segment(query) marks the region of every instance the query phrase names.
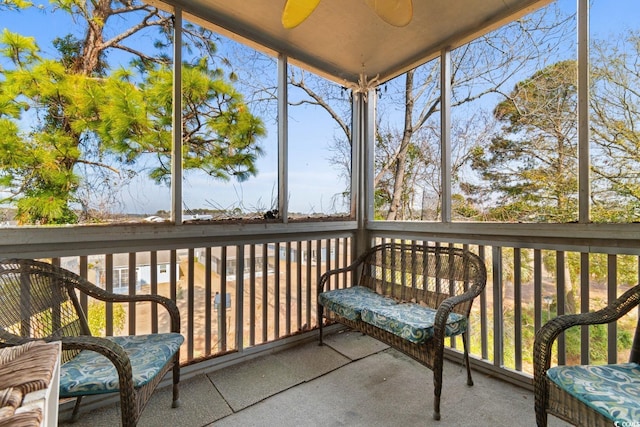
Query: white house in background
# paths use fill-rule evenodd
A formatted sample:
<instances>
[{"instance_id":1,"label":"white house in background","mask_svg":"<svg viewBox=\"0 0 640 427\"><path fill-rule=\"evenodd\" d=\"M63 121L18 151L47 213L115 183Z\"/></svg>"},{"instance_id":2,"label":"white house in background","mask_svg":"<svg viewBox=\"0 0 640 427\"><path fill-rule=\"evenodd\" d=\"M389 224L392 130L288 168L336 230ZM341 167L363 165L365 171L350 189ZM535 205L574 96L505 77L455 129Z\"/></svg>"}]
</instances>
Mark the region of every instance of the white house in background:
<instances>
[{"instance_id":1,"label":"white house in background","mask_svg":"<svg viewBox=\"0 0 640 427\"><path fill-rule=\"evenodd\" d=\"M306 244L301 246L300 257L298 259L298 249L297 245L292 245L289 254L289 261L293 263L300 259L302 265L306 265L309 261L310 265L315 265L319 259L322 264L328 259L333 262L335 258L334 246L330 246L329 251L327 251L326 241L322 239L319 251L315 241L309 249ZM219 275L221 274L223 265L226 266L226 277L231 280L235 278L237 271L238 250L236 246L228 246L224 257L222 247L213 247L211 253L211 268L213 272ZM259 244L255 246L255 256L254 260L256 277L261 277L265 271L273 274L275 263L276 246L273 242L264 245ZM245 245L243 257L243 274L247 278L251 271L250 245ZM206 264L206 253L204 249L195 249L195 256L196 260L204 265ZM283 261L287 260L287 246L284 244L280 244L278 249L279 261ZM345 250L342 240L338 242L340 253ZM264 248L266 246L266 259L265 257Z\"/></svg>"},{"instance_id":2,"label":"white house in background","mask_svg":"<svg viewBox=\"0 0 640 427\"><path fill-rule=\"evenodd\" d=\"M226 248L226 255L223 255L223 249L220 247L213 247L211 251L211 271L221 276L223 270L223 266L226 266L226 275L228 279L232 279L236 277L237 261L237 250L236 246L230 246ZM255 258L255 271L256 277L261 277L264 271L273 272L273 250L269 247L266 260L262 249L262 245L256 245ZM245 276L250 274L250 267L251 263L250 252L250 245L245 245L244 250L244 272ZM195 258L201 264L206 265L206 249L195 249Z\"/></svg>"},{"instance_id":3,"label":"white house in background","mask_svg":"<svg viewBox=\"0 0 640 427\"><path fill-rule=\"evenodd\" d=\"M113 292L125 294L129 292L130 269L129 268L129 253L120 253L118 254L113 254L113 266L111 274L111 280ZM151 257L150 252L139 252L136 256L136 260L135 279L136 289L140 289L143 286L151 283ZM106 271L105 262L105 256L88 256L88 279L105 290L108 276ZM165 283L170 282L171 266L170 251L158 251L156 272L157 276L157 283ZM78 271L78 258L71 258L63 261L63 267L73 271ZM179 261L180 253L175 268L177 281L180 276Z\"/></svg>"},{"instance_id":4,"label":"white house in background","mask_svg":"<svg viewBox=\"0 0 640 427\"><path fill-rule=\"evenodd\" d=\"M291 245L289 255L287 259L287 246L283 244L278 245L278 250L273 243L255 245L255 253L254 264L256 277L261 277L265 272L269 274L274 272L277 252L280 262L288 261L294 264L299 258L302 265L310 264L315 266L317 262L323 263L329 260L333 263L335 258L334 246L330 246L327 252L326 240L321 240L319 249L315 240L310 247L303 244L299 255L297 245ZM211 256L211 271L220 275L225 265L227 279L231 280L235 278L237 271L237 246L231 246L227 247L225 256L221 247L212 247ZM113 259L111 277L112 290L116 293L128 293L130 276L129 261L129 253L112 254ZM88 279L103 289L107 288L106 256L102 255L88 256ZM135 283L137 289L152 282L151 277L151 252L139 252L136 256ZM157 257L157 283L169 283L171 276L171 251L156 251ZM248 277L251 272L250 245L245 245L243 257L243 276ZM62 258L62 266L72 271L79 272L78 257ZM176 281L180 279L180 260L188 257L188 250L182 250L177 252L175 269ZM195 259L202 264L206 264L206 251L202 248L195 248ZM342 240L338 240L340 254L349 248L344 248ZM266 247L266 258L264 251Z\"/></svg>"}]
</instances>

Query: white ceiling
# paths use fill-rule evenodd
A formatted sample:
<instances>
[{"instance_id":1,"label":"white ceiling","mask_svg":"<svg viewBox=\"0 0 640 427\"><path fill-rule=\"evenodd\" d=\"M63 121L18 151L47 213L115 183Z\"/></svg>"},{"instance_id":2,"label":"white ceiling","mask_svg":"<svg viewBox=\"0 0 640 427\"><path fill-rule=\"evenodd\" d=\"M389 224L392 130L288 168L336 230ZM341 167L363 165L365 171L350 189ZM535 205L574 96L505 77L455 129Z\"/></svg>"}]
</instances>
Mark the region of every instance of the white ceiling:
<instances>
[{"instance_id":1,"label":"white ceiling","mask_svg":"<svg viewBox=\"0 0 640 427\"><path fill-rule=\"evenodd\" d=\"M281 23L281 15L286 0L161 0L148 0L153 5L171 11L173 6L182 8L185 18L210 28L244 43L273 54L286 54L290 62L315 72L338 83L357 82L362 72L370 79L377 76L381 83L439 55L443 47L455 47L546 4L552 0L413 0L414 18L408 26L399 28L385 23L367 6L364 0L323 0L307 20L294 29L284 29Z\"/></svg>"}]
</instances>

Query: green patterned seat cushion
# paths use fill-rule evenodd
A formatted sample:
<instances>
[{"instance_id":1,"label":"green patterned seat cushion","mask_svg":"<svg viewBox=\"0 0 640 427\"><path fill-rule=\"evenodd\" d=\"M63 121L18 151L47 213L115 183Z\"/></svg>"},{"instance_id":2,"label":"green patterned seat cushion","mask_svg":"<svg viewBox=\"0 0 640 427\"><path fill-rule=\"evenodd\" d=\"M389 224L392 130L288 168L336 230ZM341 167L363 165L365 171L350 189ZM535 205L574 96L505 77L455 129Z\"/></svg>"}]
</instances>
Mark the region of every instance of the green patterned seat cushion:
<instances>
[{"instance_id":1,"label":"green patterned seat cushion","mask_svg":"<svg viewBox=\"0 0 640 427\"><path fill-rule=\"evenodd\" d=\"M104 355L91 351L83 350L74 358L61 366L60 379L60 397L70 397L93 394L98 394L114 392L119 390L118 374L115 367ZM176 353L184 341L184 337L178 333L162 333L136 336L106 337L122 346L131 359L134 387L142 386L155 377L165 365Z\"/></svg>"},{"instance_id":2,"label":"green patterned seat cushion","mask_svg":"<svg viewBox=\"0 0 640 427\"><path fill-rule=\"evenodd\" d=\"M640 418L640 365L633 363L624 364L559 366L551 368L547 371L548 378L555 383L558 387L612 421L625 422L637 422Z\"/></svg>"},{"instance_id":3,"label":"green patterned seat cushion","mask_svg":"<svg viewBox=\"0 0 640 427\"><path fill-rule=\"evenodd\" d=\"M318 295L318 302L322 305L340 316L350 320L360 320L360 313L363 307L371 307L397 305L397 302L390 298L377 294L369 288L360 286L352 287L327 291Z\"/></svg>"},{"instance_id":4,"label":"green patterned seat cushion","mask_svg":"<svg viewBox=\"0 0 640 427\"><path fill-rule=\"evenodd\" d=\"M392 306L382 307L364 307L361 313L361 317L363 321L399 336L409 341L420 344L432 338L434 334L434 323L436 310L413 303L405 303ZM451 313L448 318L445 332L446 336L452 336L460 334L466 331L467 324L467 320L465 316L455 313Z\"/></svg>"}]
</instances>

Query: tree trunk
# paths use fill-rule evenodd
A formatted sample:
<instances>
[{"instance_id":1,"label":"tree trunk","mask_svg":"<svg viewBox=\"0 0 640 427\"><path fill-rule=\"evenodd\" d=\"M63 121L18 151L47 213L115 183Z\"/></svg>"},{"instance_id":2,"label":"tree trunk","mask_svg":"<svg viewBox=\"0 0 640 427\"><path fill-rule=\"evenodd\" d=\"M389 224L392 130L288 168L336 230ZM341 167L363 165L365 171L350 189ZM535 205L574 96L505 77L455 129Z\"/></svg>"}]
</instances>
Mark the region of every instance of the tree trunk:
<instances>
[{"instance_id":1,"label":"tree trunk","mask_svg":"<svg viewBox=\"0 0 640 427\"><path fill-rule=\"evenodd\" d=\"M94 7L93 11L84 10L85 14L90 15L90 19L87 19L88 26L86 36L82 48L82 52L75 62L73 72L79 74L90 75L96 71L99 67L101 53L105 48L103 31L107 20L113 13L110 0L100 0L93 2Z\"/></svg>"},{"instance_id":2,"label":"tree trunk","mask_svg":"<svg viewBox=\"0 0 640 427\"><path fill-rule=\"evenodd\" d=\"M412 70L406 73L405 94L406 105L404 119L404 127L402 139L395 163L394 180L393 192L386 220L392 220L405 219L401 209L403 197L406 191L412 190L403 184L405 183L407 156L413 132L412 121L414 104L415 102L413 94L413 79L415 71Z\"/></svg>"}]
</instances>

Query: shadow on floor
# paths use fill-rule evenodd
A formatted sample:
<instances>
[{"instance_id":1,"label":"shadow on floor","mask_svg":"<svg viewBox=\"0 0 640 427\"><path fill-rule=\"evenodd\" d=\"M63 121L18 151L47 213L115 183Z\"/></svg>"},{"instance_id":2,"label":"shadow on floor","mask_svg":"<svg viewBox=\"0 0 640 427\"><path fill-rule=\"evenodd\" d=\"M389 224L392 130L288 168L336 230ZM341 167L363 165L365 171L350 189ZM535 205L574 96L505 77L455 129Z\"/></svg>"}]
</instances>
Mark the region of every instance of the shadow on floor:
<instances>
[{"instance_id":1,"label":"shadow on floor","mask_svg":"<svg viewBox=\"0 0 640 427\"><path fill-rule=\"evenodd\" d=\"M325 346L319 347L316 342L308 342L292 348L181 381L181 407L172 410L170 387L157 390L142 415L138 425L142 427L261 426L385 426L528 427L535 426L533 393L473 371L475 386L467 387L464 367L450 362L445 362L441 408L442 420L432 420L433 392L432 372L411 359L375 340L353 331L346 331L326 336ZM78 422L70 425L62 416L58 425L72 427L111 427L120 423L118 403L82 414ZM569 425L549 416L549 427L557 427Z\"/></svg>"}]
</instances>

